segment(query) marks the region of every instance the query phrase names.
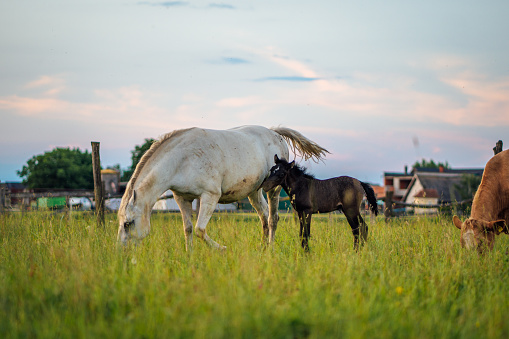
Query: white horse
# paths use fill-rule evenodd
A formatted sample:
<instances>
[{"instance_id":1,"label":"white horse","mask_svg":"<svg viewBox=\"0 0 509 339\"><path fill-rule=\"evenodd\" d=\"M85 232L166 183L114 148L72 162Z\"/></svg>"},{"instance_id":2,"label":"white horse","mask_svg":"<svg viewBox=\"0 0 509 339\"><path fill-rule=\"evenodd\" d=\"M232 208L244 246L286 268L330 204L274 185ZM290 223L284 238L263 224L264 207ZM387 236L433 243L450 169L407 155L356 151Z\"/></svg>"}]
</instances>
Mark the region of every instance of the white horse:
<instances>
[{"instance_id":1,"label":"white horse","mask_svg":"<svg viewBox=\"0 0 509 339\"><path fill-rule=\"evenodd\" d=\"M126 187L118 213L119 224L118 240L125 244L129 238L142 239L149 234L151 210L163 192L171 190L182 214L186 241L186 250L191 249L193 232L192 215L192 201L200 198L200 206L195 230L198 237L203 239L214 248L225 249L206 234L206 226L214 211L217 203L231 203L248 197L262 222L264 239L268 243L273 242L278 220L277 212L281 187L279 186L267 192L268 205L262 194L261 185L273 164L274 154L288 160L289 152L287 142L305 159L321 160L327 151L295 130L281 127L268 129L260 126L245 126L226 130L215 130L196 128L177 130L163 136L143 155Z\"/></svg>"}]
</instances>

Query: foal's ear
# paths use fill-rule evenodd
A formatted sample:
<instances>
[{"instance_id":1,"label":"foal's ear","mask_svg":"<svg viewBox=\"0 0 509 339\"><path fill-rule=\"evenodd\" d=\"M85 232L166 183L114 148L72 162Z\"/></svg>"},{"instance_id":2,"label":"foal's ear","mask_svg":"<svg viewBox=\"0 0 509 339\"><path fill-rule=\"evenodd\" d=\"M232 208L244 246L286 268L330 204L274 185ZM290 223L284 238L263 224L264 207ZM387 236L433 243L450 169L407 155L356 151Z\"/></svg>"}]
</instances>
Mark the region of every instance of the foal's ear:
<instances>
[{"instance_id":1,"label":"foal's ear","mask_svg":"<svg viewBox=\"0 0 509 339\"><path fill-rule=\"evenodd\" d=\"M278 156L277 155L276 153L274 156L274 161L276 164L279 160Z\"/></svg>"}]
</instances>

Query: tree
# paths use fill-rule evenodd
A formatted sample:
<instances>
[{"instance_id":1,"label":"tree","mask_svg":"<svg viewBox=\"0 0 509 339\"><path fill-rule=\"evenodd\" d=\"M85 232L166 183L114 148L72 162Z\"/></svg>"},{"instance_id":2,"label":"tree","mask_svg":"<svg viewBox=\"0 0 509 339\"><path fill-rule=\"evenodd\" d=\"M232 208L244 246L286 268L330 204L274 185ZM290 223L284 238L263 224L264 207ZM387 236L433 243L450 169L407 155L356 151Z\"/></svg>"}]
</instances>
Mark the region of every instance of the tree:
<instances>
[{"instance_id":1,"label":"tree","mask_svg":"<svg viewBox=\"0 0 509 339\"><path fill-rule=\"evenodd\" d=\"M459 193L462 200L472 199L474 196L480 184L482 177L477 175L467 173L462 175L460 183L454 185L455 188Z\"/></svg>"},{"instance_id":2,"label":"tree","mask_svg":"<svg viewBox=\"0 0 509 339\"><path fill-rule=\"evenodd\" d=\"M454 185L454 189L457 190L462 200L467 200L473 198L480 184L482 177L477 175L471 174L463 174L460 183ZM471 202L467 204L458 205L457 210L463 213L467 213L473 204Z\"/></svg>"},{"instance_id":3,"label":"tree","mask_svg":"<svg viewBox=\"0 0 509 339\"><path fill-rule=\"evenodd\" d=\"M132 151L131 152L132 156L131 157L132 162L131 167L123 172L121 180L124 181L129 181L138 163L143 155L151 146L155 141L155 139L150 138L146 138L143 144L141 145L136 145L134 150Z\"/></svg>"},{"instance_id":4,"label":"tree","mask_svg":"<svg viewBox=\"0 0 509 339\"><path fill-rule=\"evenodd\" d=\"M33 156L27 163L17 174L23 179L23 183L30 188L48 188L71 189L93 189L94 185L93 181L92 162L91 154L86 149L84 153L78 148L71 149L69 148L55 148L55 149L40 155Z\"/></svg>"},{"instance_id":5,"label":"tree","mask_svg":"<svg viewBox=\"0 0 509 339\"><path fill-rule=\"evenodd\" d=\"M442 162L435 163L431 158L428 162L427 160L423 158L421 162L417 161L412 167L414 168L412 169L421 168L438 168L442 167L445 169L450 169L450 166L447 161L444 163L440 163Z\"/></svg>"}]
</instances>

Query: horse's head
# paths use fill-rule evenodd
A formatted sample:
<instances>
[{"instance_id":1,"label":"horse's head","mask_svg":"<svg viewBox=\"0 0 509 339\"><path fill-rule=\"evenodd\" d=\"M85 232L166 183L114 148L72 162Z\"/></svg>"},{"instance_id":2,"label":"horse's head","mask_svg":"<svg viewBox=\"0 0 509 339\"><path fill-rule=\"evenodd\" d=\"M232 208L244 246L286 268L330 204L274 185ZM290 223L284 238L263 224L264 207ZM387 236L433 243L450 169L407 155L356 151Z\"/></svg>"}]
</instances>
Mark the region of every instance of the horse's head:
<instances>
[{"instance_id":1,"label":"horse's head","mask_svg":"<svg viewBox=\"0 0 509 339\"><path fill-rule=\"evenodd\" d=\"M261 186L265 191L270 191L275 187L283 183L289 171L294 167L295 163L294 160L290 163L283 159L279 159L276 153L274 157L275 166L271 167L268 177L264 181Z\"/></svg>"},{"instance_id":2,"label":"horse's head","mask_svg":"<svg viewBox=\"0 0 509 339\"><path fill-rule=\"evenodd\" d=\"M150 232L150 212L147 218L145 203L144 205L136 196L136 191L132 190L132 194L126 191L122 199L118 213L119 227L117 240L125 245L130 238L141 239L145 237Z\"/></svg>"},{"instance_id":3,"label":"horse's head","mask_svg":"<svg viewBox=\"0 0 509 339\"><path fill-rule=\"evenodd\" d=\"M487 249L493 249L495 235L498 235L506 230L505 220L498 220L489 222L470 218L463 222L455 215L453 218L453 222L456 227L461 230L461 246L468 249L477 249L478 253L482 253Z\"/></svg>"}]
</instances>

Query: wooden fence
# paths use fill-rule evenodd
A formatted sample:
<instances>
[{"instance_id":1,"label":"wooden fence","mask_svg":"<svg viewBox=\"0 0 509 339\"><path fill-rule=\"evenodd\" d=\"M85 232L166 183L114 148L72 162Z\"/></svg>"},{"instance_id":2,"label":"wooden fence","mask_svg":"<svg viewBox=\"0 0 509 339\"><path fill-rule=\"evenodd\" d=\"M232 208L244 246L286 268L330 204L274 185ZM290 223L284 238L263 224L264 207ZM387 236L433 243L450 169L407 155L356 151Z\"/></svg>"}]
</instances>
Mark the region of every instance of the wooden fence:
<instances>
[{"instance_id":1,"label":"wooden fence","mask_svg":"<svg viewBox=\"0 0 509 339\"><path fill-rule=\"evenodd\" d=\"M418 204L408 203L400 201L392 201L393 193L391 192L386 192L386 197L383 199L378 199L384 201L385 208L384 209L384 215L387 220L397 215L394 211L396 206L408 207L425 209L429 209L433 208L437 209L446 209L450 208L451 209L456 208L463 205L468 205L472 203L473 199L466 199L461 201L437 204Z\"/></svg>"}]
</instances>

